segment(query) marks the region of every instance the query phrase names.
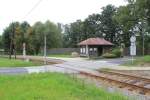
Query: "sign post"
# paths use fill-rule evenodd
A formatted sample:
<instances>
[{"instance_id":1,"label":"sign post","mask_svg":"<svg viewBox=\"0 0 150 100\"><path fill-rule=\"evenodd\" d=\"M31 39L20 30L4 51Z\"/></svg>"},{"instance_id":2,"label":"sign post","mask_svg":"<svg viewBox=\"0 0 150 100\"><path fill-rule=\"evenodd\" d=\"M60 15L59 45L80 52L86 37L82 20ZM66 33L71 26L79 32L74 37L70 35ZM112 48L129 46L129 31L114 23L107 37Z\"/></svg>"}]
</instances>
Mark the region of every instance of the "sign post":
<instances>
[{"instance_id":1,"label":"sign post","mask_svg":"<svg viewBox=\"0 0 150 100\"><path fill-rule=\"evenodd\" d=\"M130 54L132 57L132 65L133 63L133 56L137 55L136 54L136 37L135 36L131 36L130 41L131 42L130 49Z\"/></svg>"},{"instance_id":2,"label":"sign post","mask_svg":"<svg viewBox=\"0 0 150 100\"><path fill-rule=\"evenodd\" d=\"M23 57L25 61L26 59L26 45L27 44L23 43Z\"/></svg>"}]
</instances>

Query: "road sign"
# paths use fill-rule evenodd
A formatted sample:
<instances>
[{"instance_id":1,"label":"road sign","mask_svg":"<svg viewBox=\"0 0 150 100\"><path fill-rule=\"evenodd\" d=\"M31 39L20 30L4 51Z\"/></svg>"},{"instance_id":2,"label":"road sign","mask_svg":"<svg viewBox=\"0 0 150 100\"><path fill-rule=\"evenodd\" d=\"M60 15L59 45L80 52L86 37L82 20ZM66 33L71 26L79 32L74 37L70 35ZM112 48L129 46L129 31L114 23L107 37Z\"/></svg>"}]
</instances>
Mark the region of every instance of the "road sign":
<instances>
[{"instance_id":1,"label":"road sign","mask_svg":"<svg viewBox=\"0 0 150 100\"><path fill-rule=\"evenodd\" d=\"M131 56L135 56L136 54L136 47L137 46L134 45L130 46L130 54Z\"/></svg>"},{"instance_id":2,"label":"road sign","mask_svg":"<svg viewBox=\"0 0 150 100\"><path fill-rule=\"evenodd\" d=\"M131 44L130 49L130 54L131 56L135 56L136 54L136 37L135 36L131 36L130 40Z\"/></svg>"},{"instance_id":3,"label":"road sign","mask_svg":"<svg viewBox=\"0 0 150 100\"><path fill-rule=\"evenodd\" d=\"M136 42L136 37L135 36L131 36L130 41L131 43Z\"/></svg>"}]
</instances>

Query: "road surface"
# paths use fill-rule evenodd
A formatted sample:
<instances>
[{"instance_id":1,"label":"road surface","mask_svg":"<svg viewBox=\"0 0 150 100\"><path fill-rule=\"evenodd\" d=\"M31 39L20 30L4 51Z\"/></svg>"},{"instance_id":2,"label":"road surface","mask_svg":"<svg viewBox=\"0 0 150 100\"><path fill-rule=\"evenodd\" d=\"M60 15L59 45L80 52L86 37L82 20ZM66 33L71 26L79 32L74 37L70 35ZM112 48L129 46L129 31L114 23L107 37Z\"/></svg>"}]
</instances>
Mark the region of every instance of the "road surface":
<instances>
[{"instance_id":1,"label":"road surface","mask_svg":"<svg viewBox=\"0 0 150 100\"><path fill-rule=\"evenodd\" d=\"M120 64L124 63L124 62L129 60L129 58L110 59L93 60L91 60L84 58L60 58L48 57L47 59L63 60L64 62L60 64L47 65L43 66L35 67L23 67L7 68L0 68L0 74L24 74L31 73L48 72L59 72L66 73L70 73L74 72L71 70L66 69L68 68L72 68L80 70L89 71L97 72L96 71L97 69L104 68L111 68L115 67L114 68L119 66Z\"/></svg>"}]
</instances>

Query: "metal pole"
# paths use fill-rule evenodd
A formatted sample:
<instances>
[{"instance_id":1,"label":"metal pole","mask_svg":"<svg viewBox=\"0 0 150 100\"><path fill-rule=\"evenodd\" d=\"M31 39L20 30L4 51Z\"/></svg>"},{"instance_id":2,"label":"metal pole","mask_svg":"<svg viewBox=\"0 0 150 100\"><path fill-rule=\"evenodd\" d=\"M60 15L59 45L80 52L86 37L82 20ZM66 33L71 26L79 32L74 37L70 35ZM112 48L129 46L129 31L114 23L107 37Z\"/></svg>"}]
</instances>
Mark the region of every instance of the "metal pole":
<instances>
[{"instance_id":1,"label":"metal pole","mask_svg":"<svg viewBox=\"0 0 150 100\"><path fill-rule=\"evenodd\" d=\"M14 44L14 54L16 60L16 44Z\"/></svg>"},{"instance_id":2,"label":"metal pole","mask_svg":"<svg viewBox=\"0 0 150 100\"><path fill-rule=\"evenodd\" d=\"M145 46L144 41L144 32L142 32L143 37L142 35L143 38L142 41L143 39L142 43L143 41L143 57L145 54L145 48L144 44Z\"/></svg>"},{"instance_id":3,"label":"metal pole","mask_svg":"<svg viewBox=\"0 0 150 100\"><path fill-rule=\"evenodd\" d=\"M47 64L46 59L46 47L47 49L46 44L46 35L45 33L44 40L44 64Z\"/></svg>"},{"instance_id":4,"label":"metal pole","mask_svg":"<svg viewBox=\"0 0 150 100\"><path fill-rule=\"evenodd\" d=\"M90 57L89 52L89 48L87 44L86 46L86 54L88 57L89 59Z\"/></svg>"},{"instance_id":5,"label":"metal pole","mask_svg":"<svg viewBox=\"0 0 150 100\"><path fill-rule=\"evenodd\" d=\"M132 66L133 64L133 55L132 57Z\"/></svg>"}]
</instances>

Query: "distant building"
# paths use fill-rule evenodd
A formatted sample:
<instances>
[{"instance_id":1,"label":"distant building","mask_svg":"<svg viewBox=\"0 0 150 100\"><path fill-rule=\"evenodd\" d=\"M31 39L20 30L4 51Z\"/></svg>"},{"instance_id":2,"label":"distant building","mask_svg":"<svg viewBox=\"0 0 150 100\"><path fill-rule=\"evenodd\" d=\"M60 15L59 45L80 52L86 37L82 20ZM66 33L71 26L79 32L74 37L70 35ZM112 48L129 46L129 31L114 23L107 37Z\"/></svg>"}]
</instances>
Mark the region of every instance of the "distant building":
<instances>
[{"instance_id":1,"label":"distant building","mask_svg":"<svg viewBox=\"0 0 150 100\"><path fill-rule=\"evenodd\" d=\"M110 50L113 45L112 43L102 38L90 38L88 39L83 41L78 44L80 47L80 55L83 56L96 56L94 57L100 56L105 53L109 51L110 51Z\"/></svg>"}]
</instances>

